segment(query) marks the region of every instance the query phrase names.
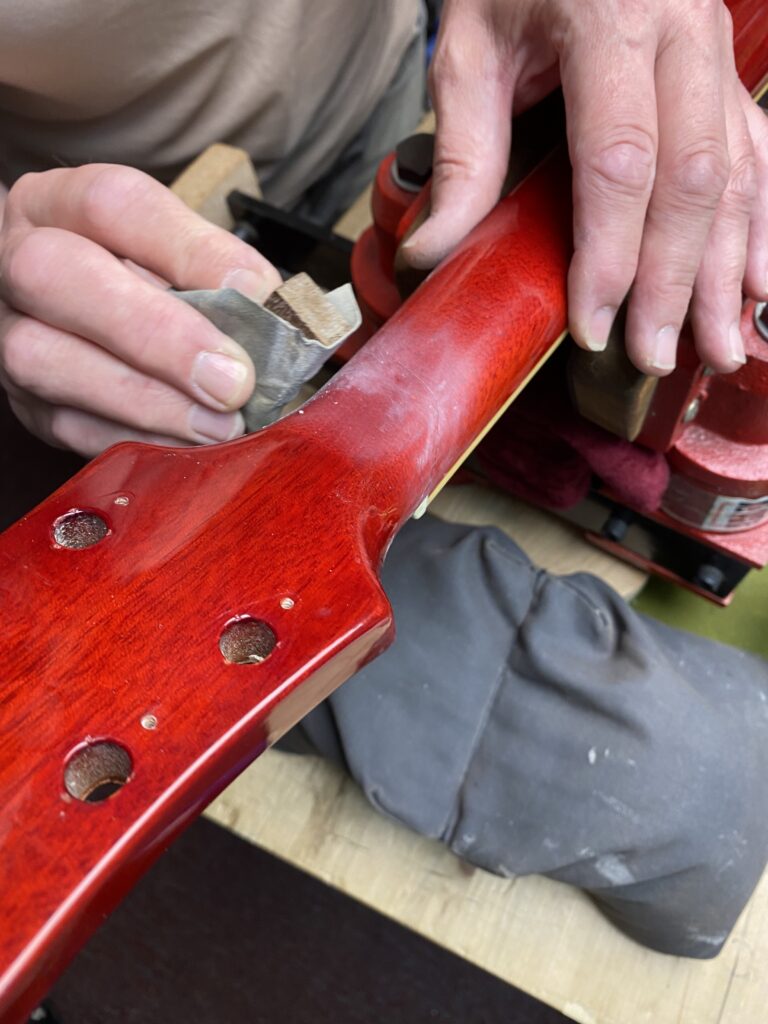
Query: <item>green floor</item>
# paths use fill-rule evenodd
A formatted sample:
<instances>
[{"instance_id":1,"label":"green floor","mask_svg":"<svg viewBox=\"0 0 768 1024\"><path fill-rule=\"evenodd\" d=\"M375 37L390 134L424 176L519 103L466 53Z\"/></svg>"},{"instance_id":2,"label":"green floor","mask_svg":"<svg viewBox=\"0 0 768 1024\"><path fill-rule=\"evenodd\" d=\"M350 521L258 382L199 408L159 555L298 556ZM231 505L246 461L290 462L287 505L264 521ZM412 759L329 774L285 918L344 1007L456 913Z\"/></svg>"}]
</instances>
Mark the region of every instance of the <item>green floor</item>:
<instances>
[{"instance_id":1,"label":"green floor","mask_svg":"<svg viewBox=\"0 0 768 1024\"><path fill-rule=\"evenodd\" d=\"M673 626L751 651L768 658L768 568L762 571L752 571L739 586L731 605L724 609L660 579L652 578L632 605L638 610Z\"/></svg>"}]
</instances>

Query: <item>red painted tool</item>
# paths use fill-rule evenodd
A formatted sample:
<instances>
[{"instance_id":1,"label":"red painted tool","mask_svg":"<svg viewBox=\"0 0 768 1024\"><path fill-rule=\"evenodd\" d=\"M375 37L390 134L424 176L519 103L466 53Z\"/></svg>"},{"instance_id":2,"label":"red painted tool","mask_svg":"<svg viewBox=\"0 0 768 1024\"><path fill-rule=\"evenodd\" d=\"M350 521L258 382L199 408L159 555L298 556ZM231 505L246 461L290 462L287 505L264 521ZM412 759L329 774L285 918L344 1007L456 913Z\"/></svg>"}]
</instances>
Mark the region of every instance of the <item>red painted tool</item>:
<instances>
[{"instance_id":1,"label":"red painted tool","mask_svg":"<svg viewBox=\"0 0 768 1024\"><path fill-rule=\"evenodd\" d=\"M745 368L727 377L711 376L697 359L689 332L681 340L679 366L672 375L660 381L636 443L667 455L672 479L659 511L650 514L617 501L568 513L568 517L584 526L590 541L635 564L671 579L723 605L732 597L733 587L749 568L762 568L768 561L768 325L761 334L756 325L754 303L746 302L741 320L748 358ZM418 173L410 173L413 156L406 148L382 161L375 183L372 204L374 223L359 239L352 256L353 283L363 312L363 326L345 350L348 357L398 309L402 301L395 274L395 253L408 228L428 202L428 184L424 187L423 155L417 153ZM731 4L740 74L749 88L759 92L765 73L766 16L745 0ZM645 522L645 536L613 536L618 514L627 524ZM670 531L692 546L678 558Z\"/></svg>"}]
</instances>

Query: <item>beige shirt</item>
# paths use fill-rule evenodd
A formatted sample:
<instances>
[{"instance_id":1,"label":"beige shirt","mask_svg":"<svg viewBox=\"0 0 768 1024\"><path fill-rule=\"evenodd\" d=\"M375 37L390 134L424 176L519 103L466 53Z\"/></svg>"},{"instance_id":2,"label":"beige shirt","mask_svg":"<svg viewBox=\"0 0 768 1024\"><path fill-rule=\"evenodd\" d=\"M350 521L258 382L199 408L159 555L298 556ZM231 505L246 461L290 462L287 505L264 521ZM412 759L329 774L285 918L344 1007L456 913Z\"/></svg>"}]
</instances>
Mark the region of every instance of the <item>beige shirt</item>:
<instances>
[{"instance_id":1,"label":"beige shirt","mask_svg":"<svg viewBox=\"0 0 768 1024\"><path fill-rule=\"evenodd\" d=\"M0 180L8 184L25 171L100 161L125 163L142 168L166 182L213 140L240 145L253 155L268 199L289 204L330 167L338 154L364 123L397 70L398 62L416 32L418 0L2 0L0 19Z\"/></svg>"}]
</instances>

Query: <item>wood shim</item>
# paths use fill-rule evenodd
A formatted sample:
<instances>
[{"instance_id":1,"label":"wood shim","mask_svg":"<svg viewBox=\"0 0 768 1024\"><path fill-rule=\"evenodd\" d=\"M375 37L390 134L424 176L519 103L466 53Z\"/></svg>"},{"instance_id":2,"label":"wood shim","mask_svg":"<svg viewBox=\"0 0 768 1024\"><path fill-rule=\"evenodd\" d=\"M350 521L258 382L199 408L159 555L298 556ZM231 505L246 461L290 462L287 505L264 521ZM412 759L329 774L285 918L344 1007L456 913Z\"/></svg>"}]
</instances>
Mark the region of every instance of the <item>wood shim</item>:
<instances>
[{"instance_id":1,"label":"wood shim","mask_svg":"<svg viewBox=\"0 0 768 1024\"><path fill-rule=\"evenodd\" d=\"M305 273L300 273L285 282L271 294L264 304L266 308L301 331L306 338L314 340L329 348L349 333L351 327L328 299L320 287Z\"/></svg>"},{"instance_id":2,"label":"wood shim","mask_svg":"<svg viewBox=\"0 0 768 1024\"><path fill-rule=\"evenodd\" d=\"M224 144L217 143L210 146L187 167L172 184L171 189L188 206L212 223L230 231L235 224L225 200L231 191L238 190L261 200L262 195L255 170L247 153L241 149Z\"/></svg>"}]
</instances>

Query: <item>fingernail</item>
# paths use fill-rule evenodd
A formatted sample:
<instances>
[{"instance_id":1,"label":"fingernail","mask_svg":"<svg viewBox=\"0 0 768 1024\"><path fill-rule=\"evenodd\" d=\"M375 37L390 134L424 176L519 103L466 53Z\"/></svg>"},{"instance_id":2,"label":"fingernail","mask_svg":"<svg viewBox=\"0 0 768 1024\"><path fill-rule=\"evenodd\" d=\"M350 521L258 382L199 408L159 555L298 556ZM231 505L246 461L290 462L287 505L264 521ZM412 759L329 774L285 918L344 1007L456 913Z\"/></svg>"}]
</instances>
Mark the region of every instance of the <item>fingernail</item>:
<instances>
[{"instance_id":1,"label":"fingernail","mask_svg":"<svg viewBox=\"0 0 768 1024\"><path fill-rule=\"evenodd\" d=\"M430 218L421 225L401 246L401 251L411 265L416 269L431 270L448 255L449 249L438 239L436 245L434 237L434 218Z\"/></svg>"},{"instance_id":2,"label":"fingernail","mask_svg":"<svg viewBox=\"0 0 768 1024\"><path fill-rule=\"evenodd\" d=\"M420 242L420 229L406 241L402 243L400 249L402 254L414 269L423 270L431 269L434 265L436 261L430 259L428 251L426 255L418 251Z\"/></svg>"},{"instance_id":3,"label":"fingernail","mask_svg":"<svg viewBox=\"0 0 768 1024\"><path fill-rule=\"evenodd\" d=\"M220 442L229 440L242 434L245 428L244 419L240 412L227 414L217 413L200 406L192 406L189 415L189 425L194 434L203 442Z\"/></svg>"},{"instance_id":4,"label":"fingernail","mask_svg":"<svg viewBox=\"0 0 768 1024\"><path fill-rule=\"evenodd\" d=\"M239 396L248 375L248 369L245 364L220 353L202 352L194 360L191 381L211 398L220 404L227 405Z\"/></svg>"},{"instance_id":5,"label":"fingernail","mask_svg":"<svg viewBox=\"0 0 768 1024\"><path fill-rule=\"evenodd\" d=\"M222 279L220 288L233 288L249 298L262 303L270 295L273 290L270 283L261 275L249 269L235 269L226 273Z\"/></svg>"},{"instance_id":6,"label":"fingernail","mask_svg":"<svg viewBox=\"0 0 768 1024\"><path fill-rule=\"evenodd\" d=\"M734 321L729 330L729 354L733 362L743 365L746 363L746 357L744 344L739 323Z\"/></svg>"},{"instance_id":7,"label":"fingernail","mask_svg":"<svg viewBox=\"0 0 768 1024\"><path fill-rule=\"evenodd\" d=\"M653 368L664 371L674 370L676 363L676 351L679 331L673 325L666 325L657 331L654 341L654 346L649 365Z\"/></svg>"},{"instance_id":8,"label":"fingernail","mask_svg":"<svg viewBox=\"0 0 768 1024\"><path fill-rule=\"evenodd\" d=\"M589 332L585 339L589 351L600 352L605 350L611 329L617 313L617 308L609 306L604 306L597 309L593 315L589 325Z\"/></svg>"}]
</instances>

